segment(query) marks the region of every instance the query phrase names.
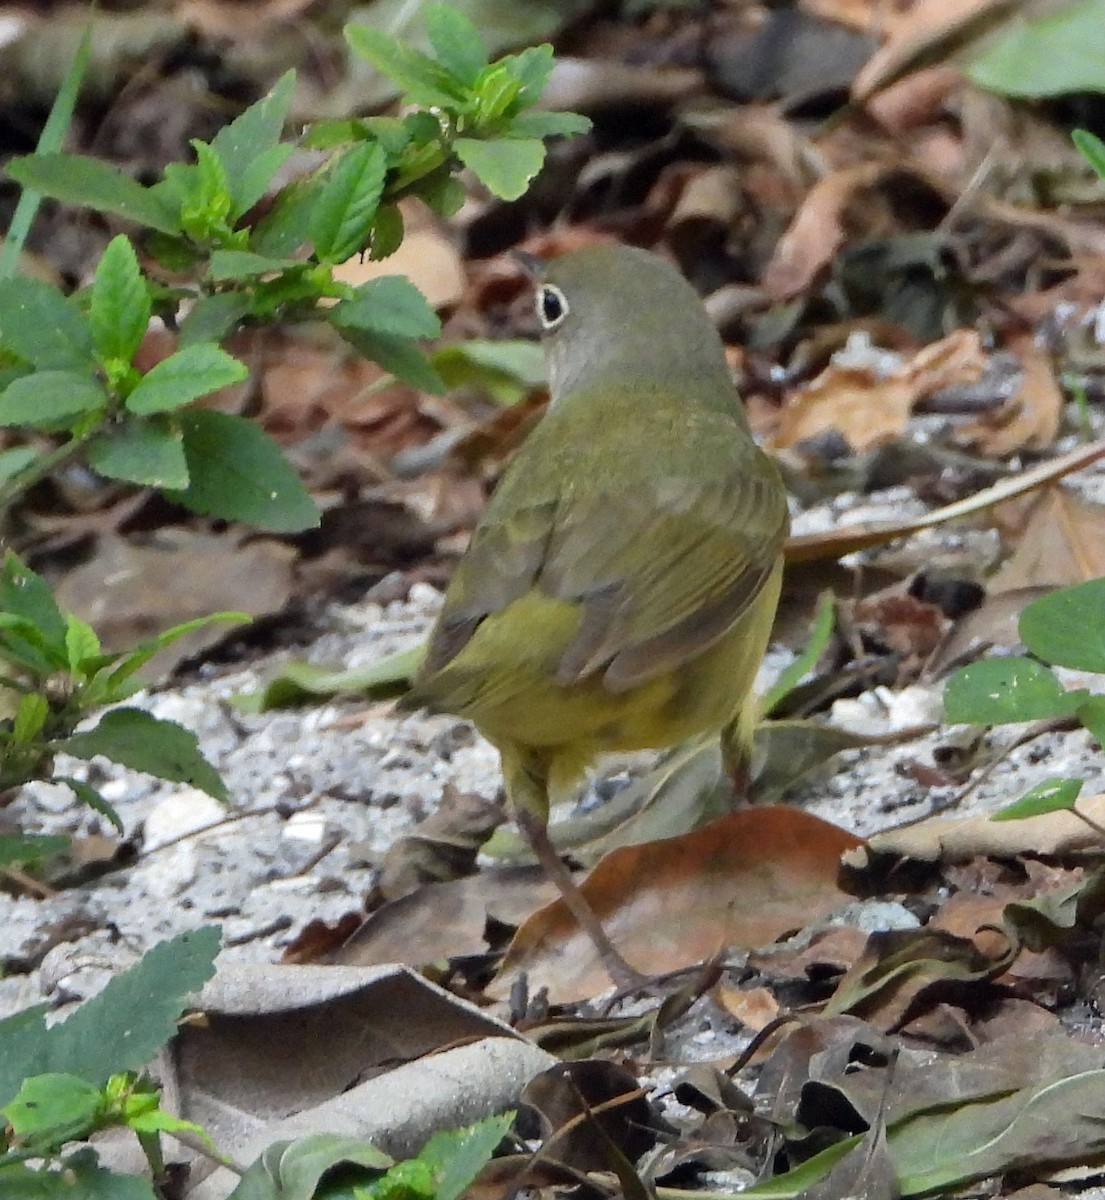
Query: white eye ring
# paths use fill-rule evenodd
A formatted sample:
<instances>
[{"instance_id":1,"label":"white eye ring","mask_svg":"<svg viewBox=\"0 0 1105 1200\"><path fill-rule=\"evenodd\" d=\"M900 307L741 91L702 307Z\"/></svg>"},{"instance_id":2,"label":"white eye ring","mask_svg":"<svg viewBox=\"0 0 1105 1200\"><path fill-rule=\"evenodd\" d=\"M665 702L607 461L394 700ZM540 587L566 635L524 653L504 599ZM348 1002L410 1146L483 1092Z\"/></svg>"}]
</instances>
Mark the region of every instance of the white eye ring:
<instances>
[{"instance_id":1,"label":"white eye ring","mask_svg":"<svg viewBox=\"0 0 1105 1200\"><path fill-rule=\"evenodd\" d=\"M569 311L569 305L563 292L553 284L545 283L538 288L535 297L535 306L538 319L543 329L547 331L554 329L565 319Z\"/></svg>"}]
</instances>

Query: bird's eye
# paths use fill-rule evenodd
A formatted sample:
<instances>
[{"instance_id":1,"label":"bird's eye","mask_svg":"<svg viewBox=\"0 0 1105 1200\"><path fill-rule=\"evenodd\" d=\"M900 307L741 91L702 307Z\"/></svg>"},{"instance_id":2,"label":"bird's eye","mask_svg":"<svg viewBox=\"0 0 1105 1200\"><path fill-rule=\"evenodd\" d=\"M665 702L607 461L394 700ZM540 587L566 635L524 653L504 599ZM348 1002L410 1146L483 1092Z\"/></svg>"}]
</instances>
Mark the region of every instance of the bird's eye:
<instances>
[{"instance_id":1,"label":"bird's eye","mask_svg":"<svg viewBox=\"0 0 1105 1200\"><path fill-rule=\"evenodd\" d=\"M564 319L569 311L567 301L562 291L554 285L544 284L538 290L536 296L536 309L538 318L544 330L551 330L557 327Z\"/></svg>"}]
</instances>

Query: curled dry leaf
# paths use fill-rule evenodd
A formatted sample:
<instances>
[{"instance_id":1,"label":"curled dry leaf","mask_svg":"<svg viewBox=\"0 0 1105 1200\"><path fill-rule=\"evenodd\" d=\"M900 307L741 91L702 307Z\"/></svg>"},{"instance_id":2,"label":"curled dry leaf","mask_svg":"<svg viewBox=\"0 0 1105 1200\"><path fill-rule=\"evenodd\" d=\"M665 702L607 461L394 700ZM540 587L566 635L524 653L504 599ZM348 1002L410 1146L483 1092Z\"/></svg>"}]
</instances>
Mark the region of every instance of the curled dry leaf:
<instances>
[{"instance_id":1,"label":"curled dry leaf","mask_svg":"<svg viewBox=\"0 0 1105 1200\"><path fill-rule=\"evenodd\" d=\"M934 818L872 836L863 850L850 858L859 864L866 862L869 855L887 855L925 862L964 862L976 856L1014 858L1021 855L1056 856L1089 851L1100 851L1100 837L1090 826L1068 811L1058 811L1015 821L994 822L987 816L955 818ZM1105 823L1105 794L1079 798L1077 807L1096 823Z\"/></svg>"},{"instance_id":2,"label":"curled dry leaf","mask_svg":"<svg viewBox=\"0 0 1105 1200\"><path fill-rule=\"evenodd\" d=\"M760 947L815 920L850 899L837 882L840 854L861 844L853 834L796 809L781 807L758 807L732 813L684 835L612 851L597 864L581 888L618 948L639 971L660 975L711 957L726 945ZM494 988L503 992L519 969L527 972L532 987L547 986L553 1001L580 999L604 990L610 985L589 941L560 900L535 913L517 932Z\"/></svg>"},{"instance_id":3,"label":"curled dry leaf","mask_svg":"<svg viewBox=\"0 0 1105 1200\"><path fill-rule=\"evenodd\" d=\"M995 593L1044 586L1058 587L1082 582L1105 575L1105 506L1088 502L1069 490L1052 485L1041 494L1020 534L1014 552L992 581L991 588Z\"/></svg>"},{"instance_id":4,"label":"curled dry leaf","mask_svg":"<svg viewBox=\"0 0 1105 1200\"><path fill-rule=\"evenodd\" d=\"M986 412L959 430L958 438L974 449L991 457L1004 458L1025 451L1040 451L1052 446L1058 434L1063 414L1064 399L1051 359L1027 338L1021 338L1011 347L1019 359L1023 370L1021 381L1011 396L999 407Z\"/></svg>"},{"instance_id":5,"label":"curled dry leaf","mask_svg":"<svg viewBox=\"0 0 1105 1200\"><path fill-rule=\"evenodd\" d=\"M881 374L875 365L845 365L834 360L819 376L791 396L781 414L773 445L785 449L833 430L843 436L854 451L860 452L902 436L915 403L925 396L951 386L977 380L986 365L977 331L961 329L919 351L912 359L890 372Z\"/></svg>"},{"instance_id":6,"label":"curled dry leaf","mask_svg":"<svg viewBox=\"0 0 1105 1200\"><path fill-rule=\"evenodd\" d=\"M838 170L819 180L809 191L787 230L779 241L764 273L763 285L770 298L777 303L785 302L805 292L819 272L831 263L845 240L844 218L848 206L858 193L875 186L887 169L882 163L868 162Z\"/></svg>"}]
</instances>

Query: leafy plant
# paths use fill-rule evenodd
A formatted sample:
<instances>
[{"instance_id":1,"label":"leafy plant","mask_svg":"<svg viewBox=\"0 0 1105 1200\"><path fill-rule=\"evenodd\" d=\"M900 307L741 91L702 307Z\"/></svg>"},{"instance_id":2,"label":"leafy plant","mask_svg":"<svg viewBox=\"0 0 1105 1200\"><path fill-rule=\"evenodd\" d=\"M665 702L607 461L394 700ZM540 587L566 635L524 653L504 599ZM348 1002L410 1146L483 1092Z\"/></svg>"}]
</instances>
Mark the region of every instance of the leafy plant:
<instances>
[{"instance_id":1,"label":"leafy plant","mask_svg":"<svg viewBox=\"0 0 1105 1200\"><path fill-rule=\"evenodd\" d=\"M195 162L169 164L159 182L147 187L96 157L48 151L12 159L7 170L25 189L122 218L146 229L142 245L154 268L144 274L133 242L122 234L109 245L89 289L71 298L43 281L0 279L0 425L67 439L50 453L28 455L24 446L0 460L0 509L66 458L81 454L101 476L162 489L190 509L287 533L317 524L317 509L278 447L247 418L193 406L195 401L245 379L248 369L218 344L244 323L322 321L386 370L428 391L444 385L417 343L440 332L438 318L417 289L400 275L353 286L335 277L335 268L357 254L380 260L394 252L404 236L400 200L417 196L439 214L453 214L464 198L455 174L465 165L498 197L520 196L543 162L545 137L584 131L590 123L578 115L532 111L554 63L550 46L533 47L491 63L473 22L445 4L429 4L424 15L436 59L407 47L377 28L353 23L345 32L352 48L401 85L407 115L320 122L305 137L305 145L328 152L323 165L269 193L296 143L281 138L296 77L289 71L267 95L207 142L194 140ZM177 351L143 375L133 360L153 314L181 332Z\"/></svg>"},{"instance_id":2,"label":"leafy plant","mask_svg":"<svg viewBox=\"0 0 1105 1200\"><path fill-rule=\"evenodd\" d=\"M223 801L228 798L222 780L200 752L194 734L173 722L161 720L138 708L120 707L106 712L92 728L77 730L91 710L123 700L139 688L136 674L157 652L191 630L213 622L237 622L249 619L242 614L222 613L178 625L123 653L104 653L92 627L73 615L60 612L45 582L9 550L0 569L0 702L7 695L9 718L0 722L0 791L48 776L70 788L80 799L107 817L121 832L122 822L110 804L88 783L66 776L52 776L53 757L62 752L85 760L102 755L124 765L174 782L188 783Z\"/></svg>"},{"instance_id":3,"label":"leafy plant","mask_svg":"<svg viewBox=\"0 0 1105 1200\"><path fill-rule=\"evenodd\" d=\"M189 1131L204 1139L202 1129L163 1111L159 1105L159 1091L141 1070L173 1034L188 996L211 977L221 938L217 927L208 926L161 943L60 1024L45 1025L45 1006L29 1009L0 1021L0 1111L7 1125L0 1132L0 1195L45 1196L71 1194L66 1181L79 1183L82 1195L152 1199L152 1186L141 1178L112 1175L98 1167L95 1151L85 1150L66 1156L66 1145L87 1139L94 1131L120 1126L134 1130L156 1176L165 1169L159 1141L161 1133ZM43 1160L44 1165L32 1167L28 1160Z\"/></svg>"},{"instance_id":4,"label":"leafy plant","mask_svg":"<svg viewBox=\"0 0 1105 1200\"><path fill-rule=\"evenodd\" d=\"M1059 666L1105 676L1105 577L1051 592L1026 606L1019 620L1019 635L1032 656L991 657L962 668L948 680L944 697L945 714L948 721L984 725L1016 723L1074 717L1105 747L1105 695L1097 695L1085 688L1067 689L1050 666ZM996 817L1010 820L1074 807L1081 784L1068 780L1047 780Z\"/></svg>"}]
</instances>

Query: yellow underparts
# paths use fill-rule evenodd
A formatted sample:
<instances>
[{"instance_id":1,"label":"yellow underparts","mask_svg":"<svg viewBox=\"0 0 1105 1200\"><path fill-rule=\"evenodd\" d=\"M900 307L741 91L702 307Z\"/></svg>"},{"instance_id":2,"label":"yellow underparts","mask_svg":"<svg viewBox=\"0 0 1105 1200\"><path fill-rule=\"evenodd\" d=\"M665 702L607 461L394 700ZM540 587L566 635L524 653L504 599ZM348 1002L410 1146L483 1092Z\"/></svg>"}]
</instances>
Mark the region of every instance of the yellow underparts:
<instances>
[{"instance_id":1,"label":"yellow underparts","mask_svg":"<svg viewBox=\"0 0 1105 1200\"><path fill-rule=\"evenodd\" d=\"M434 688L447 710L468 716L501 753L509 798L518 809L545 818L550 797L564 797L598 754L668 747L696 736L722 731L727 758L741 758L748 750L757 714L750 695L769 637L778 599L782 570L780 562L749 609L717 642L676 668L619 694L604 688L601 671L579 683L566 686L555 682L558 663L581 618L578 606L534 590L483 622L463 650L442 672Z\"/></svg>"}]
</instances>

